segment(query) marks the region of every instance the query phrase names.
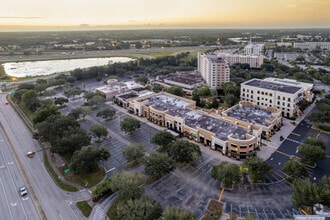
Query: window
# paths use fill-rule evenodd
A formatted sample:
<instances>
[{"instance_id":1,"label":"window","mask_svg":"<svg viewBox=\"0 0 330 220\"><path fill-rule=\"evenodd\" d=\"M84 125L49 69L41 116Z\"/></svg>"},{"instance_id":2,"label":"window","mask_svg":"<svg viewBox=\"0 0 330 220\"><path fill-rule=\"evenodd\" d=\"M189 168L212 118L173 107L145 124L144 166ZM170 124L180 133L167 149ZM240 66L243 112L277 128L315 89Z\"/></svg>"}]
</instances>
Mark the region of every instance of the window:
<instances>
[{"instance_id":1,"label":"window","mask_svg":"<svg viewBox=\"0 0 330 220\"><path fill-rule=\"evenodd\" d=\"M285 100L285 97L283 97L283 100Z\"/></svg>"},{"instance_id":2,"label":"window","mask_svg":"<svg viewBox=\"0 0 330 220\"><path fill-rule=\"evenodd\" d=\"M290 100L292 99L288 98L288 102L292 101Z\"/></svg>"},{"instance_id":3,"label":"window","mask_svg":"<svg viewBox=\"0 0 330 220\"><path fill-rule=\"evenodd\" d=\"M290 104L288 102L287 107L290 107Z\"/></svg>"},{"instance_id":4,"label":"window","mask_svg":"<svg viewBox=\"0 0 330 220\"><path fill-rule=\"evenodd\" d=\"M257 94L260 94L260 91L258 89Z\"/></svg>"},{"instance_id":5,"label":"window","mask_svg":"<svg viewBox=\"0 0 330 220\"><path fill-rule=\"evenodd\" d=\"M257 97L257 100L260 100L260 97Z\"/></svg>"},{"instance_id":6,"label":"window","mask_svg":"<svg viewBox=\"0 0 330 220\"><path fill-rule=\"evenodd\" d=\"M278 96L278 99L280 99L280 96Z\"/></svg>"}]
</instances>

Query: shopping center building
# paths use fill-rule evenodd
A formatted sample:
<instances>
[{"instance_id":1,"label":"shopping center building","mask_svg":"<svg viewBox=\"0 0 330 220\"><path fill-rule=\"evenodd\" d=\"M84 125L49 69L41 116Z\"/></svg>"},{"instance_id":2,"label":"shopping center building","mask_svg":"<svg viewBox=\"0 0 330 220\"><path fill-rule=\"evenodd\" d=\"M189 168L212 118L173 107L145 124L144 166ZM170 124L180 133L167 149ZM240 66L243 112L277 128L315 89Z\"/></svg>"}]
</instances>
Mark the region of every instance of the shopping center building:
<instances>
[{"instance_id":1,"label":"shopping center building","mask_svg":"<svg viewBox=\"0 0 330 220\"><path fill-rule=\"evenodd\" d=\"M116 99L120 100L121 106L127 109L131 113L145 118L153 123L176 132L183 136L209 147L214 150L220 151L223 154L238 159L243 159L248 158L256 154L256 150L260 147L262 135L267 136L272 135L274 131L280 127L282 118L280 112L275 108L270 108L266 109L257 107L253 104L248 102L243 102L221 113L217 112L208 112L201 110L197 110L195 101L173 95L163 92L143 96L127 98L120 97L126 94L117 95ZM126 103L122 103L123 99Z\"/></svg>"}]
</instances>

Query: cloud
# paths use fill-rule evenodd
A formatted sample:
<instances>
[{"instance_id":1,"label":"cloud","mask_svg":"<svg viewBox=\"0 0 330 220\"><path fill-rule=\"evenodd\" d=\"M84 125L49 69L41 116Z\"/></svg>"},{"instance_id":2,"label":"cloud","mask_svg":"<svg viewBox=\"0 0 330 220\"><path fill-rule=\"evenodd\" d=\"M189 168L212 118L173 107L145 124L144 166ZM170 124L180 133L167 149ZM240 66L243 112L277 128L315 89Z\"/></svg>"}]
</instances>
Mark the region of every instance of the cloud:
<instances>
[{"instance_id":1,"label":"cloud","mask_svg":"<svg viewBox=\"0 0 330 220\"><path fill-rule=\"evenodd\" d=\"M28 17L14 16L0 16L0 19L34 19L47 18L45 17L34 17L30 16Z\"/></svg>"}]
</instances>

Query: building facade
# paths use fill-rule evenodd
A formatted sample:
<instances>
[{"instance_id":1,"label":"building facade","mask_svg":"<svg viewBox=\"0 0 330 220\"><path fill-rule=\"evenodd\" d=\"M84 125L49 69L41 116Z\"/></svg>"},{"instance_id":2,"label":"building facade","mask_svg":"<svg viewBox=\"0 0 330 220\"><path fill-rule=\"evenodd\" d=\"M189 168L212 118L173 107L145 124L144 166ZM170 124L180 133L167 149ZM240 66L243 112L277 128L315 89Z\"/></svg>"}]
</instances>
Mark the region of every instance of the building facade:
<instances>
[{"instance_id":1,"label":"building facade","mask_svg":"<svg viewBox=\"0 0 330 220\"><path fill-rule=\"evenodd\" d=\"M176 132L196 142L201 143L214 150L219 151L224 155L238 159L244 159L255 155L257 150L260 146L262 135L267 135L271 136L277 128L281 127L281 113L275 108L259 108L252 103L246 102L241 102L240 104L221 114L206 112L200 110L196 110L196 105L195 101L163 92L139 97L131 97L127 100L126 104L121 106L125 108L131 113L144 118L151 122L160 126Z\"/></svg>"},{"instance_id":2,"label":"building facade","mask_svg":"<svg viewBox=\"0 0 330 220\"><path fill-rule=\"evenodd\" d=\"M262 55L257 55L259 56L253 55L246 55L236 54L222 53L218 53L217 56L222 58L227 61L230 66L232 66L235 64L250 64L248 65L252 68L260 68L262 64L263 66L264 60L264 56Z\"/></svg>"},{"instance_id":3,"label":"building facade","mask_svg":"<svg viewBox=\"0 0 330 220\"><path fill-rule=\"evenodd\" d=\"M293 46L294 48L307 49L312 50L318 48L316 47L320 47L320 49L325 49L330 50L330 42L305 42L303 43L294 43Z\"/></svg>"},{"instance_id":4,"label":"building facade","mask_svg":"<svg viewBox=\"0 0 330 220\"><path fill-rule=\"evenodd\" d=\"M264 54L264 44L250 43L244 47L244 51L245 55L259 56Z\"/></svg>"},{"instance_id":5,"label":"building facade","mask_svg":"<svg viewBox=\"0 0 330 220\"><path fill-rule=\"evenodd\" d=\"M308 101L312 101L313 96L312 92L313 84L303 83L294 80L284 79L284 80L272 78L268 78L263 80L259 79L252 79L241 84L241 92L240 97L241 101L248 101L253 103L258 106L267 108L268 107L273 107L278 109L282 112L282 116L289 117L295 117L298 113L299 115L297 103L303 99L305 99Z\"/></svg>"},{"instance_id":6,"label":"building facade","mask_svg":"<svg viewBox=\"0 0 330 220\"><path fill-rule=\"evenodd\" d=\"M198 56L198 70L201 74L207 85L212 89L216 89L220 88L223 83L231 81L230 80L230 69L227 61L222 58L221 58L214 54L209 54L199 53Z\"/></svg>"}]
</instances>

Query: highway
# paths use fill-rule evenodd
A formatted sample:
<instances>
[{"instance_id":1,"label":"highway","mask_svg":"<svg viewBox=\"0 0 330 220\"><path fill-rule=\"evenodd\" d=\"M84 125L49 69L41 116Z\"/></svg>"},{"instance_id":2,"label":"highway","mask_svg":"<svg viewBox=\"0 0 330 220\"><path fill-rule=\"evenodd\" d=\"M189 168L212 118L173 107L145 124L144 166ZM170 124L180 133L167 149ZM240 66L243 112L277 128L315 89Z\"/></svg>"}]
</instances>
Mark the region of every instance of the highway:
<instances>
[{"instance_id":1,"label":"highway","mask_svg":"<svg viewBox=\"0 0 330 220\"><path fill-rule=\"evenodd\" d=\"M32 137L32 135L15 111L11 105L5 105L6 99L6 94L0 94L0 122L4 131L4 135L0 136L1 156L0 166L6 166L0 169L1 179L0 178L1 212L9 216L5 218L0 217L2 219L50 219L59 220L68 219L72 220L77 219L86 219L76 207L75 202L87 199L86 191L82 190L75 193L71 193L64 191L57 186L51 178L43 164L42 152L38 153L32 158L26 157L26 152L40 150L38 143ZM28 196L26 201L19 198L18 189L21 185L25 185L29 191ZM17 160L13 159L12 155L16 155ZM8 142L9 147L5 148L6 142ZM10 172L12 174L5 174L6 171ZM13 167L17 165L17 169Z\"/></svg>"},{"instance_id":2,"label":"highway","mask_svg":"<svg viewBox=\"0 0 330 220\"><path fill-rule=\"evenodd\" d=\"M31 199L29 193L27 196L21 197L18 190L21 186L25 186L23 179L19 170L16 162L11 153L11 152L9 147L1 131L0 136L0 207L1 219L10 219L14 220L25 219L38 219L39 217L37 212Z\"/></svg>"}]
</instances>

